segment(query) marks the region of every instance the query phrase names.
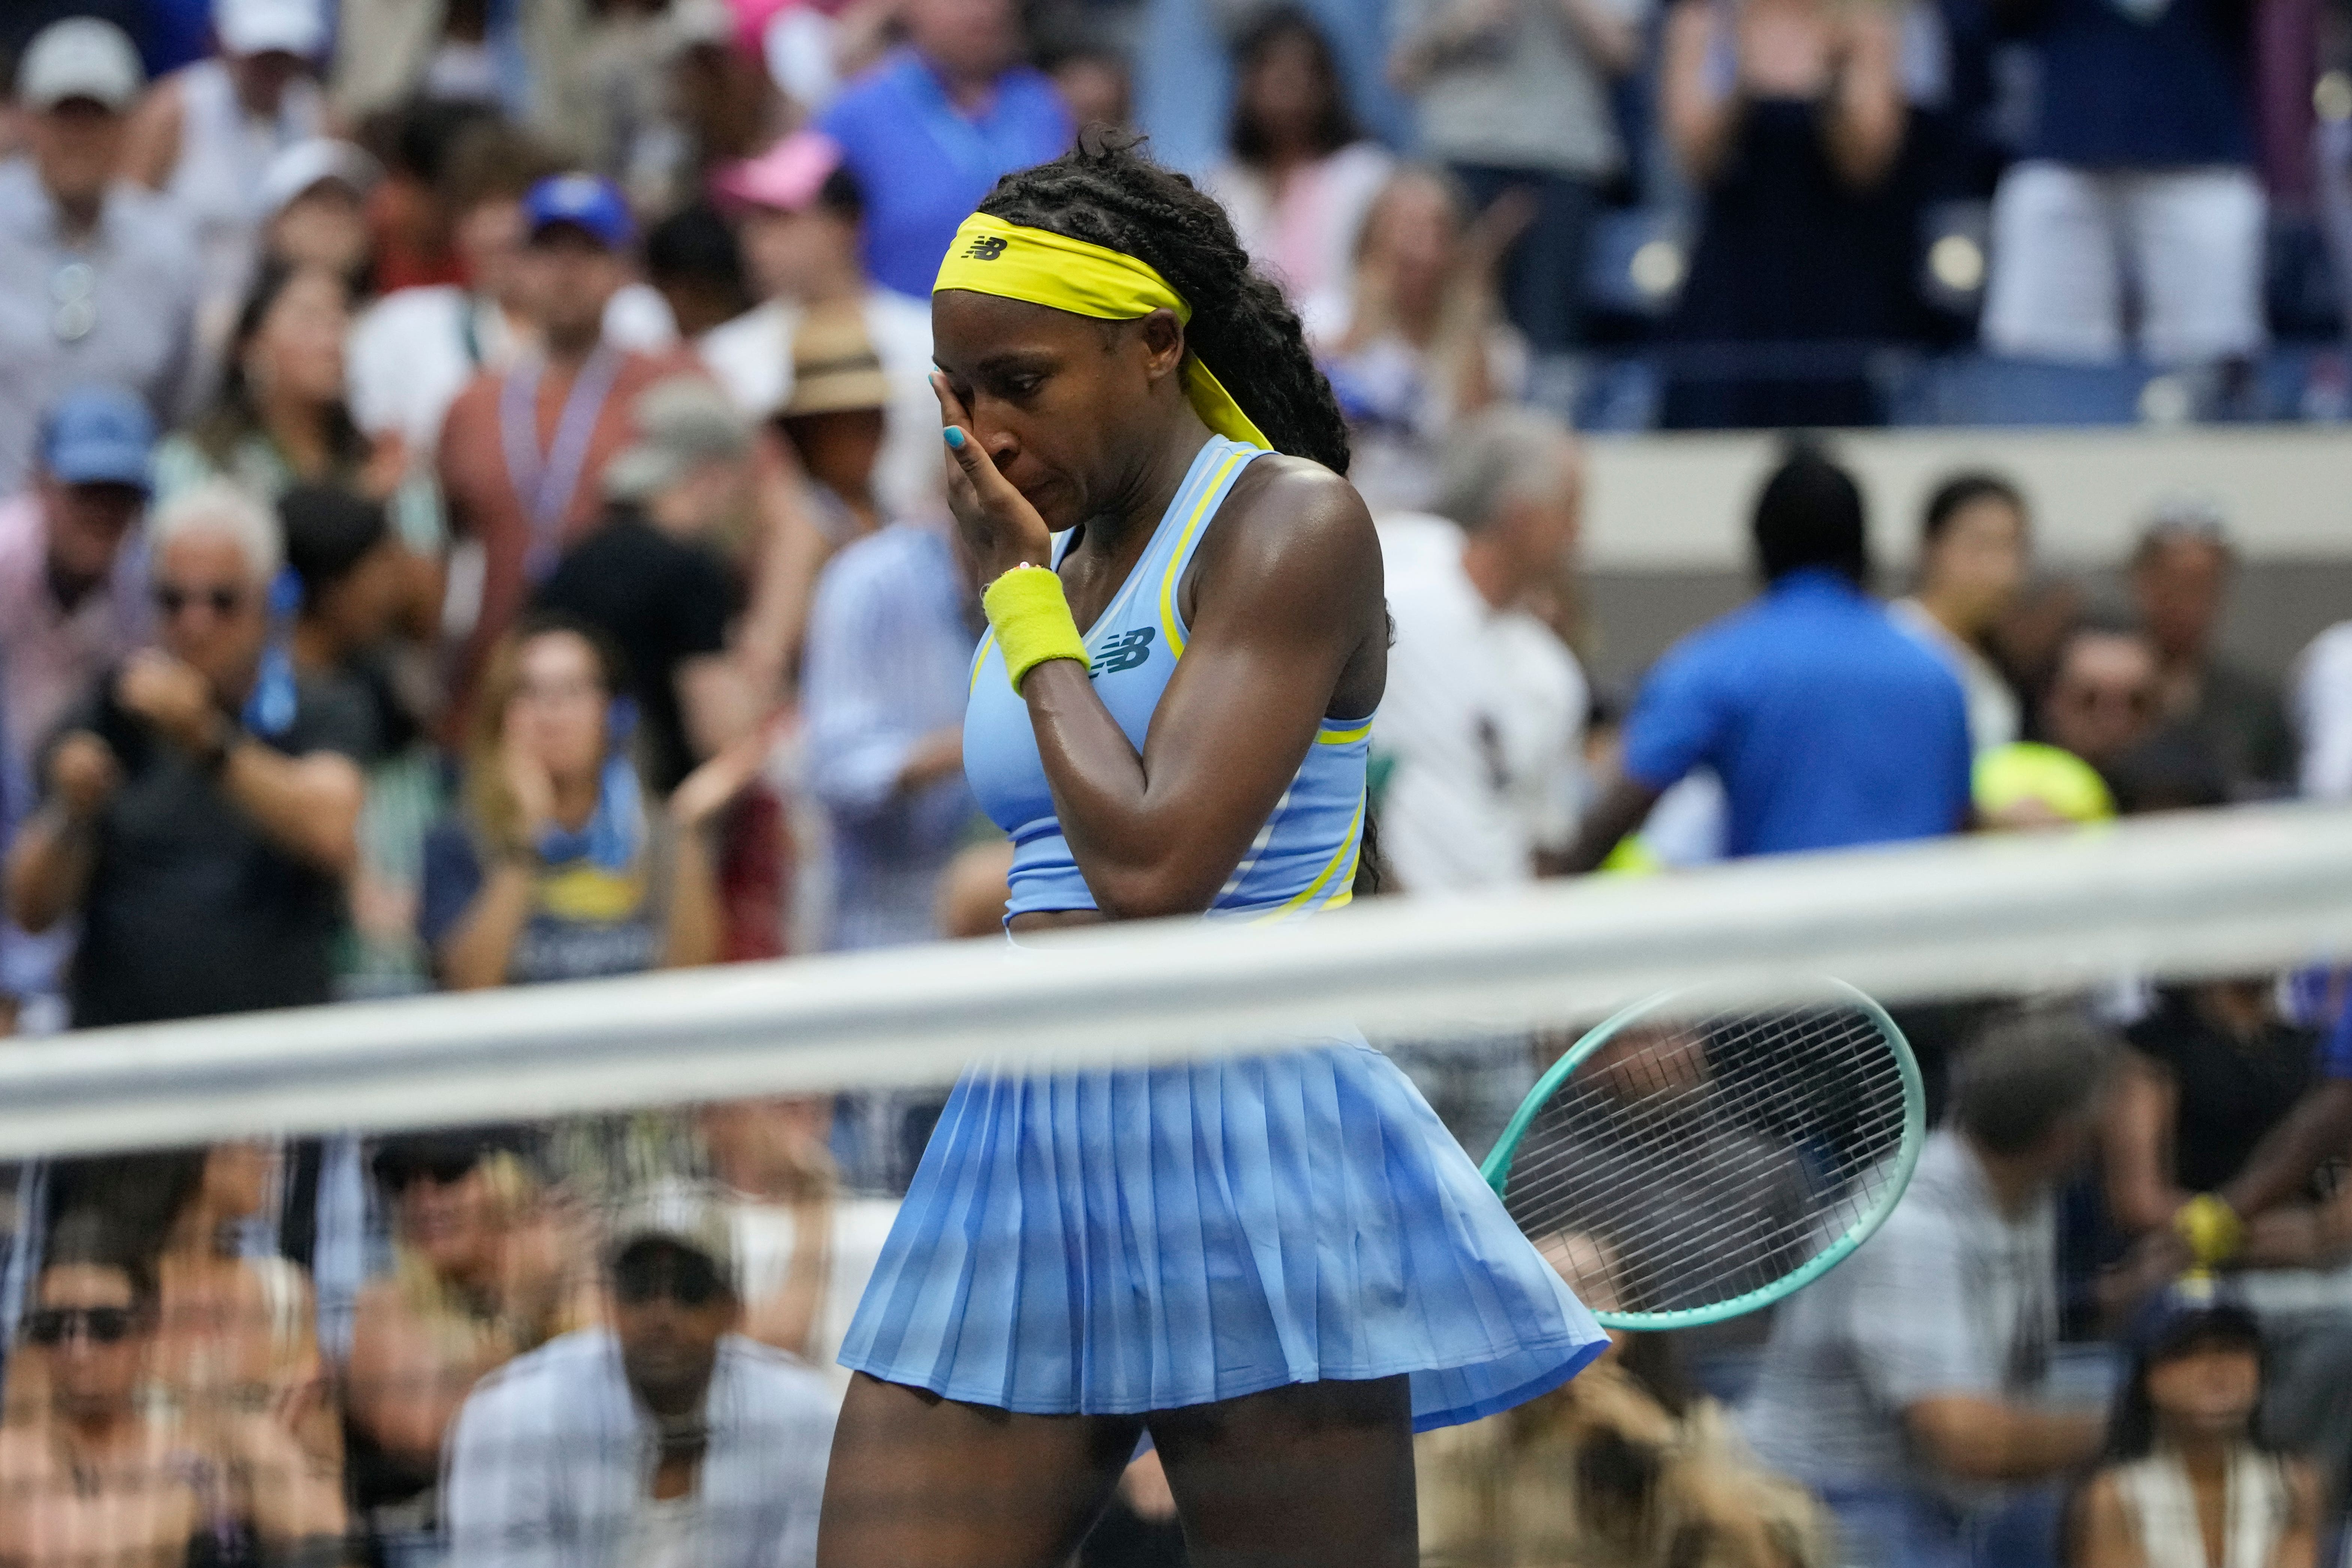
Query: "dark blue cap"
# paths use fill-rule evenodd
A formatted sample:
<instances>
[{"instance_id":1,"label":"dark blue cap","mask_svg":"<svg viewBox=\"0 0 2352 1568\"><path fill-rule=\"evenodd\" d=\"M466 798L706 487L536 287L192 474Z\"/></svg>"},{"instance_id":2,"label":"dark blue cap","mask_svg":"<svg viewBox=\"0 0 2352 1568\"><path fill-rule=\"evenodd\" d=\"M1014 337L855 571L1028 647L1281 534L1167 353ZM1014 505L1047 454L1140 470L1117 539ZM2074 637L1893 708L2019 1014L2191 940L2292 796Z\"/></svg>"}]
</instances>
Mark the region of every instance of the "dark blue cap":
<instances>
[{"instance_id":1,"label":"dark blue cap","mask_svg":"<svg viewBox=\"0 0 2352 1568\"><path fill-rule=\"evenodd\" d=\"M610 180L583 174L570 174L543 179L530 188L522 204L530 236L535 238L550 227L564 224L584 230L610 250L625 250L636 242L636 227L625 196Z\"/></svg>"},{"instance_id":2,"label":"dark blue cap","mask_svg":"<svg viewBox=\"0 0 2352 1568\"><path fill-rule=\"evenodd\" d=\"M2146 1363L2166 1361L2193 1344L2215 1341L2241 1343L2258 1350L2262 1340L2260 1321L2236 1290L2211 1279L2192 1276L2173 1284L2142 1305L2128 1326L2127 1343Z\"/></svg>"},{"instance_id":3,"label":"dark blue cap","mask_svg":"<svg viewBox=\"0 0 2352 1568\"><path fill-rule=\"evenodd\" d=\"M129 392L112 386L92 386L68 392L52 405L44 418L39 449L40 464L45 472L64 484L111 483L131 486L145 492L151 489L151 458L157 430L146 403Z\"/></svg>"}]
</instances>

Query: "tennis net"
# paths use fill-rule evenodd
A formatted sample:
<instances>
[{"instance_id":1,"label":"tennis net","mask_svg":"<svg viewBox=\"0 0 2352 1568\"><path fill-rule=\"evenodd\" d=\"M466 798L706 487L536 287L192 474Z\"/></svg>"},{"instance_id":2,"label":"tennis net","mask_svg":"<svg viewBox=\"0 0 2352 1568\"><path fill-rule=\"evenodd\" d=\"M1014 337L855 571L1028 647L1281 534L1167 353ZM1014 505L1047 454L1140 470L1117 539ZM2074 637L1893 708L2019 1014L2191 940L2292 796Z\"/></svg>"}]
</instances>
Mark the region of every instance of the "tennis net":
<instances>
[{"instance_id":1,"label":"tennis net","mask_svg":"<svg viewBox=\"0 0 2352 1568\"><path fill-rule=\"evenodd\" d=\"M204 1462L171 1470L205 1528L340 1561L444 1562L451 1489L471 1489L478 1510L560 1470L618 1561L667 1561L671 1529L703 1531L677 1562L732 1562L719 1542L751 1531L802 1562L842 1373L829 1366L951 1079L976 1062L1011 1072L1172 1062L1269 1050L1354 1029L1397 1058L1465 1146L1483 1154L1537 1075L1586 1026L1656 992L1704 985L1712 1008L1793 1006L1829 976L1876 997L1913 1036L1933 1079L1972 1026L2011 1001L2062 995L2112 1018L2155 986L2325 973L2352 957L2352 811L2282 806L1718 867L1649 879L1592 879L1465 900L1379 900L1298 926L1161 922L540 987L67 1035L0 1052L0 1158L16 1171L0 1314L11 1347L0 1414L0 1561L22 1521L41 1518L82 1563L168 1561L132 1525L6 1446L55 1416L68 1350L86 1381L110 1344L137 1342L138 1407ZM708 1236L749 1338L798 1357L815 1394L777 1384L770 1416L724 1440L766 1447L720 1464L715 1424L629 1417L631 1394L614 1392L622 1443L551 1436L600 1375L596 1333L630 1293L684 1303L707 1291L691 1247L615 1253L630 1235ZM50 1287L95 1214L163 1260L156 1320L116 1322L105 1282ZM452 1457L489 1388L504 1400L507 1437ZM1448 1449L1428 1456L1429 1474L1494 1478L1509 1457ZM1148 1537L1163 1499L1131 1474L1120 1516ZM676 1464L700 1513L651 1509ZM1795 1490L1777 1526L1801 1536L1822 1518Z\"/></svg>"},{"instance_id":2,"label":"tennis net","mask_svg":"<svg viewBox=\"0 0 2352 1568\"><path fill-rule=\"evenodd\" d=\"M176 1144L229 1137L493 1122L746 1095L944 1083L973 1060L1023 1067L1109 1065L1248 1050L1349 1020L1376 1044L1576 1026L1656 991L1699 984L1765 1005L1828 974L1892 1005L1961 996L2017 995L2319 964L2352 952L2352 811L2296 805L2134 822L2072 834L1974 837L1879 850L1744 862L1654 879L1594 879L1478 899L1374 900L1339 916L1284 928L1180 921L1080 931L1005 945L979 942L80 1034L0 1057L0 1157Z\"/></svg>"}]
</instances>

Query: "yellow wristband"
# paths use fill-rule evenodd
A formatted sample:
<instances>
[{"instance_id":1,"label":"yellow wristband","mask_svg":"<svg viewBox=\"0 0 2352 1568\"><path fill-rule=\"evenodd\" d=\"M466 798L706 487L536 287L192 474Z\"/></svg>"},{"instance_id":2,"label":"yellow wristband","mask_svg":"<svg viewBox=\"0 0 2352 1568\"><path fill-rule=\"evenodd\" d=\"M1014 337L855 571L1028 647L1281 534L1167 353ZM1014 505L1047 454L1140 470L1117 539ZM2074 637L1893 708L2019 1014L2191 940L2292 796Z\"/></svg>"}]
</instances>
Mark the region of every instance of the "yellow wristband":
<instances>
[{"instance_id":1,"label":"yellow wristband","mask_svg":"<svg viewBox=\"0 0 2352 1568\"><path fill-rule=\"evenodd\" d=\"M2200 1194L2189 1199L2175 1215L2174 1226L2200 1268L2209 1268L2225 1261L2236 1252L2242 1237L2243 1226L2240 1217L2226 1201L2212 1194Z\"/></svg>"},{"instance_id":2,"label":"yellow wristband","mask_svg":"<svg viewBox=\"0 0 2352 1568\"><path fill-rule=\"evenodd\" d=\"M982 595L982 606L996 637L1011 684L1017 694L1027 672L1039 663L1066 658L1087 664L1089 656L1066 603L1062 584L1054 570L1024 564L1007 571L992 582Z\"/></svg>"}]
</instances>

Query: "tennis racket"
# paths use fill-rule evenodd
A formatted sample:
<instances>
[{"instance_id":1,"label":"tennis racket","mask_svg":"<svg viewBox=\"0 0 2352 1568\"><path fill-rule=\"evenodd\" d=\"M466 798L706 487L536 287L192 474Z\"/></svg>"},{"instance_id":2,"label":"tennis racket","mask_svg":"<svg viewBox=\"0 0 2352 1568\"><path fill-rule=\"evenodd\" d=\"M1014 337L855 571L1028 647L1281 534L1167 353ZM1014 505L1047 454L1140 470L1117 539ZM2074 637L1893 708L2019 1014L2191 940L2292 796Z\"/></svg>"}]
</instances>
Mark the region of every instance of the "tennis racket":
<instances>
[{"instance_id":1,"label":"tennis racket","mask_svg":"<svg viewBox=\"0 0 2352 1568\"><path fill-rule=\"evenodd\" d=\"M1481 1171L1515 1220L1607 1328L1663 1331L1719 1321L1761 1309L1823 1276L1876 1230L1905 1190L1925 1135L1925 1100L1917 1066L1901 1032L1874 1001L1843 983L1822 980L1787 1004L1759 1009L1696 988L1658 994L1628 1007L1585 1034L1539 1079Z\"/></svg>"}]
</instances>

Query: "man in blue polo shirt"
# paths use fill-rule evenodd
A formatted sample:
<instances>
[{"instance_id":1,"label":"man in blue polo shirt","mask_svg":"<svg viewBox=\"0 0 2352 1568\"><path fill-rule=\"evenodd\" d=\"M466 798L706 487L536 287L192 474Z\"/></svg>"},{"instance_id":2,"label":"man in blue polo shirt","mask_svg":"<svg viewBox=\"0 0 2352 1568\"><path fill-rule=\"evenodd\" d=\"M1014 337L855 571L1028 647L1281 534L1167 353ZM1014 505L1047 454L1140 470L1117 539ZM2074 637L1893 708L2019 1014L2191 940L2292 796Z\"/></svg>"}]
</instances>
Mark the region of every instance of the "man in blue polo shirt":
<instances>
[{"instance_id":1,"label":"man in blue polo shirt","mask_svg":"<svg viewBox=\"0 0 2352 1568\"><path fill-rule=\"evenodd\" d=\"M1626 726L1621 772L1588 816L1563 868L1590 870L1642 822L1662 794L1696 767L1711 767L1725 786L1727 853L1736 856L1824 849L1946 835L1965 827L1969 811L1970 752L1963 693L1946 664L1896 626L1860 585L1867 572L1863 501L1852 478L1816 450L1800 447L1769 479L1757 502L1752 533L1767 590L1753 603L1677 643L1650 673Z\"/></svg>"},{"instance_id":2,"label":"man in blue polo shirt","mask_svg":"<svg viewBox=\"0 0 2352 1568\"><path fill-rule=\"evenodd\" d=\"M817 125L839 144L866 199L864 242L866 271L886 288L925 299L955 231L1003 174L1058 157L1071 143L1075 131L1068 111L1047 78L1018 61L1022 44L1012 0L907 0L901 8L909 41L835 100Z\"/></svg>"}]
</instances>

